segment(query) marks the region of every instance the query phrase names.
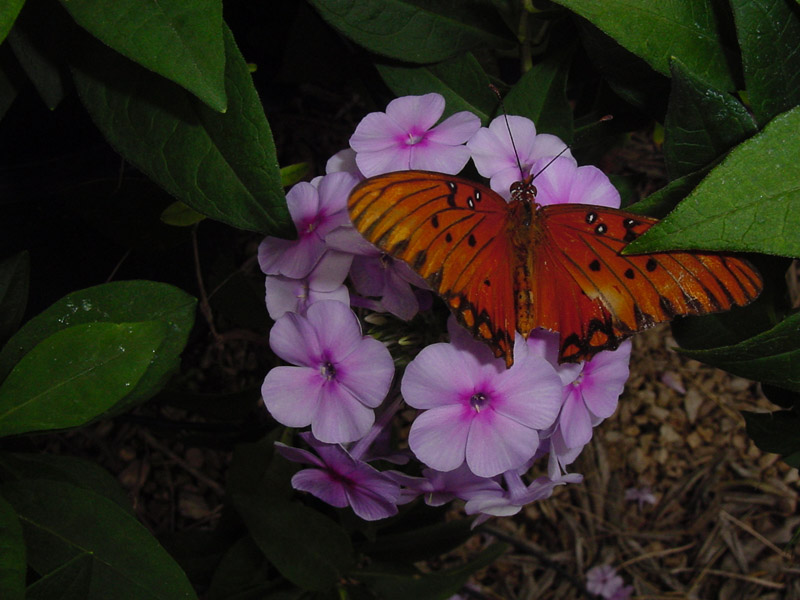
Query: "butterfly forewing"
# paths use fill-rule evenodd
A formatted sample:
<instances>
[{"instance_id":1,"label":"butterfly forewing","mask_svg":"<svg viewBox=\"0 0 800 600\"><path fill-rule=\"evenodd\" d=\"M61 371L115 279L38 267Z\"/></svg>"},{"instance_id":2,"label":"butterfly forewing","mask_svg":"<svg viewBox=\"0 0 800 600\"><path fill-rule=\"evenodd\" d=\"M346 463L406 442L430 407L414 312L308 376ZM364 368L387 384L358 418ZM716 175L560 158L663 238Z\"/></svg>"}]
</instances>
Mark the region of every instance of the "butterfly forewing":
<instances>
[{"instance_id":1,"label":"butterfly forewing","mask_svg":"<svg viewBox=\"0 0 800 600\"><path fill-rule=\"evenodd\" d=\"M505 356L508 366L512 363L512 345L516 320L511 272L513 254L508 234L509 221L508 207L504 200L489 189L469 181L442 174L418 171L404 171L373 177L357 185L348 199L348 209L354 225L365 238L392 256L408 263L442 296L459 321L477 337L488 343L496 354Z\"/></svg>"},{"instance_id":2,"label":"butterfly forewing","mask_svg":"<svg viewBox=\"0 0 800 600\"><path fill-rule=\"evenodd\" d=\"M639 255L622 255L622 251L627 244L654 224L656 220L613 209L574 204L547 206L539 211L543 232L538 246L548 248L550 257L579 288L586 298L580 304L585 312L590 312L590 304L599 303L608 317L605 322L596 317L581 330L548 320L538 325L561 331L562 360L585 360L601 350L616 348L624 338L656 323L669 320L678 315L697 315L727 310L736 305L745 305L757 296L763 286L759 274L747 261L729 255L700 252L667 252ZM545 282L534 282L531 287L542 288Z\"/></svg>"}]
</instances>

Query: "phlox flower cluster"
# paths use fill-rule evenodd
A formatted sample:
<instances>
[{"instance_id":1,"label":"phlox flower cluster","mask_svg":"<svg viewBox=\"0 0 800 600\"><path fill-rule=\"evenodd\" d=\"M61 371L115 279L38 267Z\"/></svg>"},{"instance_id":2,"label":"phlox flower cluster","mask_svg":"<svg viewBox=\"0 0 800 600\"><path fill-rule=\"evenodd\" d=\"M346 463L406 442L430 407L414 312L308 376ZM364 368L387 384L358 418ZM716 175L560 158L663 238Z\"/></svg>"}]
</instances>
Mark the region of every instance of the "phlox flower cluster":
<instances>
[{"instance_id":1,"label":"phlox flower cluster","mask_svg":"<svg viewBox=\"0 0 800 600\"><path fill-rule=\"evenodd\" d=\"M476 524L492 516L513 515L530 502L549 497L557 486L581 482L582 476L567 469L592 437L593 428L613 413L628 375L630 343L580 364L560 365L556 362L558 334L536 330L526 341L518 334L510 370L483 344L475 340L451 318L448 324L449 341L425 346L398 374L388 346L362 332L359 316L374 311L409 320L433 301L426 284L409 266L386 255L363 239L350 223L346 207L349 192L363 178L392 171L416 169L458 174L470 159L496 192L507 197L510 184L549 165L535 179L540 204L579 202L619 207L619 194L596 167L579 165L556 136L538 133L530 120L515 116L507 117L519 155L519 164L502 117L483 128L477 115L461 111L441 120L446 104L439 94L395 98L383 111L368 114L355 129L349 147L330 158L325 175L296 185L287 192L287 204L298 234L294 241L268 237L259 246L259 264L266 277L266 306L274 321L269 346L287 365L275 367L267 374L262 387L263 401L271 416L284 426L307 429L297 437L309 450L278 444L280 455L304 466L292 479L292 486L337 507L350 507L361 519L376 520L396 514L399 505L420 498L433 507L459 499ZM392 424L403 405L417 410L404 445L398 449L387 445ZM378 470L378 460L395 468Z\"/></svg>"}]
</instances>

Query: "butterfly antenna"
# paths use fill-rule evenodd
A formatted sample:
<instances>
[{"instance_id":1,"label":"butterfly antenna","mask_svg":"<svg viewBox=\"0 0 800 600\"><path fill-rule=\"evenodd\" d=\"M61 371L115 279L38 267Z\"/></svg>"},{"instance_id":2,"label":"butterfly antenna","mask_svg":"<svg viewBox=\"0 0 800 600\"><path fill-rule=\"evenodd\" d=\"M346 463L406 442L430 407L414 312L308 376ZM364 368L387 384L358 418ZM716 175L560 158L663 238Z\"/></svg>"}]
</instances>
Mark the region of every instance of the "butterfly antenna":
<instances>
[{"instance_id":1,"label":"butterfly antenna","mask_svg":"<svg viewBox=\"0 0 800 600\"><path fill-rule=\"evenodd\" d=\"M494 92L498 99L501 107L512 146L520 173L520 178L525 180L525 175L514 140L510 127L507 112L504 105L503 99L497 87L492 84L489 84L490 89Z\"/></svg>"},{"instance_id":2,"label":"butterfly antenna","mask_svg":"<svg viewBox=\"0 0 800 600\"><path fill-rule=\"evenodd\" d=\"M565 145L565 147L536 173L536 174L531 177L531 182L537 177L551 165L554 161L560 157L572 147L569 145Z\"/></svg>"}]
</instances>

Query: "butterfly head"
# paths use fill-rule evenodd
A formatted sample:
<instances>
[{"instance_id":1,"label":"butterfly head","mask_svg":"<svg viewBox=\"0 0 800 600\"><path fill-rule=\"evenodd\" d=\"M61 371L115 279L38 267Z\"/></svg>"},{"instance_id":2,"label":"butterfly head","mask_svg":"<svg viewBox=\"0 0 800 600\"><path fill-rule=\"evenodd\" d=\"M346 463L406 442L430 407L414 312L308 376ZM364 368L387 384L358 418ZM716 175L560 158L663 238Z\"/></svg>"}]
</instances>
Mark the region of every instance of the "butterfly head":
<instances>
[{"instance_id":1,"label":"butterfly head","mask_svg":"<svg viewBox=\"0 0 800 600\"><path fill-rule=\"evenodd\" d=\"M511 201L514 202L519 201L531 205L536 205L536 200L537 190L534 184L532 183L533 175L529 175L524 178L511 184L510 189Z\"/></svg>"}]
</instances>

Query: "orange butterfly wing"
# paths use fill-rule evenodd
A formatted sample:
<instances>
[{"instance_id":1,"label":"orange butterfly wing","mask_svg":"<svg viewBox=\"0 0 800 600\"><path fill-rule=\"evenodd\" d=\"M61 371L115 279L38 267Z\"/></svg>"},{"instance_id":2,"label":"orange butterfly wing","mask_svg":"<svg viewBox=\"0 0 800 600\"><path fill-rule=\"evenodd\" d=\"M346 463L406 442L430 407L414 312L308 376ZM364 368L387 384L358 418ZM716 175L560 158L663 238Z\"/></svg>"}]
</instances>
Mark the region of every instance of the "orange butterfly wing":
<instances>
[{"instance_id":1,"label":"orange butterfly wing","mask_svg":"<svg viewBox=\"0 0 800 600\"><path fill-rule=\"evenodd\" d=\"M628 256L620 253L626 245L655 224L657 220L614 209L578 204L549 205L540 209L534 225L541 231L530 255L532 276L530 285L533 307L520 307L520 321L529 314L532 324L561 332L559 361L587 360L600 351L615 348L626 338L636 332L679 315L699 315L727 310L736 305L746 305L758 296L763 286L759 273L745 260L726 254L702 252L665 252ZM525 331L529 322L524 322L519 331Z\"/></svg>"},{"instance_id":2,"label":"orange butterfly wing","mask_svg":"<svg viewBox=\"0 0 800 600\"><path fill-rule=\"evenodd\" d=\"M747 304L759 295L763 285L760 275L747 261L730 255L701 252L668 252L628 256L620 254L627 244L650 228L657 220L610 208L587 205L569 204L540 207L531 203L536 200L527 191L510 204L485 186L444 174L420 171L401 171L373 177L356 186L348 199L348 210L355 227L365 238L389 254L408 263L445 299L458 321L512 365L515 329L527 336L537 326L560 333L559 363L587 360L600 351L613 349L633 333L680 315L701 315Z\"/></svg>"},{"instance_id":3,"label":"orange butterfly wing","mask_svg":"<svg viewBox=\"0 0 800 600\"><path fill-rule=\"evenodd\" d=\"M373 177L358 184L351 193L348 202L349 214L357 230L368 240L390 255L406 262L425 279L444 299L460 323L476 337L488 343L498 356L512 357L516 319L512 273L512 247L508 237L509 212L507 203L490 189L470 181L439 173L419 171L401 171Z\"/></svg>"}]
</instances>

